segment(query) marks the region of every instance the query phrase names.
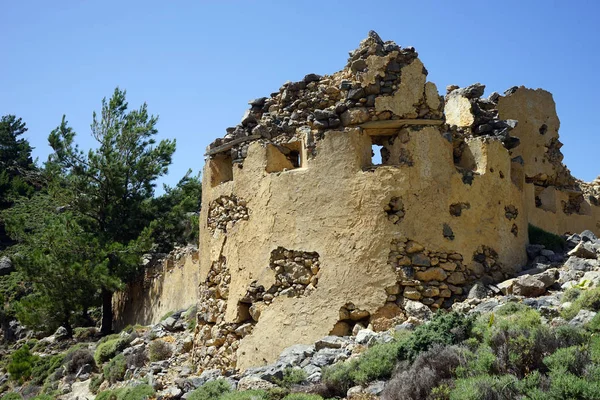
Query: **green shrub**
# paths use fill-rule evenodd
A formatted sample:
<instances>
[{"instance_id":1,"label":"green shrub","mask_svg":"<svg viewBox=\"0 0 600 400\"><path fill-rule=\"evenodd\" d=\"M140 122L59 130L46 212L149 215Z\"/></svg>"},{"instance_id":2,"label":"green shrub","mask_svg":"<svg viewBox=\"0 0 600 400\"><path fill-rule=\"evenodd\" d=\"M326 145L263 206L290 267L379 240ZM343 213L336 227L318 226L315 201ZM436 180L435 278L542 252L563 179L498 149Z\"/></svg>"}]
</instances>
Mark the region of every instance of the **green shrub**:
<instances>
[{"instance_id":1,"label":"green shrub","mask_svg":"<svg viewBox=\"0 0 600 400\"><path fill-rule=\"evenodd\" d=\"M11 360L7 368L10 375L11 379L21 382L23 382L28 379L31 375L32 371L32 366L34 358L29 349L29 345L24 345L13 353Z\"/></svg>"},{"instance_id":2,"label":"green shrub","mask_svg":"<svg viewBox=\"0 0 600 400\"><path fill-rule=\"evenodd\" d=\"M98 333L98 329L91 327L76 327L78 328L74 328L74 331L73 338L79 342L82 342L93 341Z\"/></svg>"},{"instance_id":3,"label":"green shrub","mask_svg":"<svg viewBox=\"0 0 600 400\"><path fill-rule=\"evenodd\" d=\"M220 399L221 396L232 391L232 388L230 383L223 379L218 379L213 381L206 383L190 393L190 395L186 398L189 400L199 400Z\"/></svg>"},{"instance_id":4,"label":"green shrub","mask_svg":"<svg viewBox=\"0 0 600 400\"><path fill-rule=\"evenodd\" d=\"M294 385L300 384L306 380L307 376L306 372L300 368L293 368L289 367L284 370L283 374L283 378L281 380L277 380L276 384L281 387L288 388Z\"/></svg>"},{"instance_id":5,"label":"green shrub","mask_svg":"<svg viewBox=\"0 0 600 400\"><path fill-rule=\"evenodd\" d=\"M92 377L90 381L89 388L89 389L93 394L97 394L99 389L101 385L104 381L104 376L103 374L99 374Z\"/></svg>"},{"instance_id":6,"label":"green shrub","mask_svg":"<svg viewBox=\"0 0 600 400\"><path fill-rule=\"evenodd\" d=\"M22 400L23 398L21 395L17 393L12 392L4 395L0 400Z\"/></svg>"},{"instance_id":7,"label":"green shrub","mask_svg":"<svg viewBox=\"0 0 600 400\"><path fill-rule=\"evenodd\" d=\"M398 359L398 354L401 343L393 341L389 343L375 345L366 350L358 359L357 367L352 376L354 382L363 385L374 380L383 379L387 379L391 376Z\"/></svg>"},{"instance_id":8,"label":"green shrub","mask_svg":"<svg viewBox=\"0 0 600 400\"><path fill-rule=\"evenodd\" d=\"M357 358L346 362L336 364L324 370L323 380L330 389L341 395L346 393L349 388L358 384L365 384L371 381L379 379L388 379L391 375L398 360L398 355L399 349L403 342L393 341L389 343L375 345L368 349Z\"/></svg>"},{"instance_id":9,"label":"green shrub","mask_svg":"<svg viewBox=\"0 0 600 400\"><path fill-rule=\"evenodd\" d=\"M455 346L446 346L435 344L429 351L420 354L410 366L410 368L408 362L401 362L398 366L391 380L387 383L382 397L388 400L410 400L431 399L436 397L430 396L434 389L447 382L453 377L454 372L461 362L461 350ZM436 396L440 397L443 393L441 389L437 391Z\"/></svg>"},{"instance_id":10,"label":"green shrub","mask_svg":"<svg viewBox=\"0 0 600 400\"><path fill-rule=\"evenodd\" d=\"M127 365L126 360L123 354L119 354L112 359L103 367L104 378L110 382L111 384L123 379L127 369Z\"/></svg>"},{"instance_id":11,"label":"green shrub","mask_svg":"<svg viewBox=\"0 0 600 400\"><path fill-rule=\"evenodd\" d=\"M551 374L551 386L547 398L556 399L570 399L591 400L600 399L600 382L596 381L589 381L584 378L568 373L561 372L559 373Z\"/></svg>"},{"instance_id":12,"label":"green shrub","mask_svg":"<svg viewBox=\"0 0 600 400\"><path fill-rule=\"evenodd\" d=\"M446 345L457 344L469 337L473 323L472 319L461 314L453 312L447 312L439 311L429 323L418 326L410 336L399 345L399 358L411 361L415 359L420 353L426 351L435 344L441 344Z\"/></svg>"},{"instance_id":13,"label":"green shrub","mask_svg":"<svg viewBox=\"0 0 600 400\"><path fill-rule=\"evenodd\" d=\"M161 322L172 316L174 313L174 311L170 311L163 315L163 316L160 320Z\"/></svg>"},{"instance_id":14,"label":"green shrub","mask_svg":"<svg viewBox=\"0 0 600 400\"><path fill-rule=\"evenodd\" d=\"M562 295L561 300L563 303L566 302L572 302L576 300L581 294L583 289L575 287L571 287L566 290L565 291Z\"/></svg>"},{"instance_id":15,"label":"green shrub","mask_svg":"<svg viewBox=\"0 0 600 400\"><path fill-rule=\"evenodd\" d=\"M283 400L322 400L324 399L320 396L312 394L298 393L294 393L286 396Z\"/></svg>"},{"instance_id":16,"label":"green shrub","mask_svg":"<svg viewBox=\"0 0 600 400\"><path fill-rule=\"evenodd\" d=\"M584 327L589 331L595 333L600 333L600 312L593 317L593 319Z\"/></svg>"},{"instance_id":17,"label":"green shrub","mask_svg":"<svg viewBox=\"0 0 600 400\"><path fill-rule=\"evenodd\" d=\"M235 391L223 394L217 400L272 400L269 392L261 390L249 390L245 391ZM208 400L213 398L211 398L198 397L193 400ZM187 398L190 399L190 397Z\"/></svg>"},{"instance_id":18,"label":"green shrub","mask_svg":"<svg viewBox=\"0 0 600 400\"><path fill-rule=\"evenodd\" d=\"M560 236L553 234L533 225L529 224L528 228L529 244L535 244L544 245L546 249L552 250L556 252L562 252L566 247L566 240Z\"/></svg>"},{"instance_id":19,"label":"green shrub","mask_svg":"<svg viewBox=\"0 0 600 400\"><path fill-rule=\"evenodd\" d=\"M46 394L40 394L42 395L38 395L28 400L54 400L54 397Z\"/></svg>"},{"instance_id":20,"label":"green shrub","mask_svg":"<svg viewBox=\"0 0 600 400\"><path fill-rule=\"evenodd\" d=\"M65 357L64 361L67 374L76 374L84 365L89 364L93 370L97 367L92 353L89 349L85 348L77 348L69 351Z\"/></svg>"},{"instance_id":21,"label":"green shrub","mask_svg":"<svg viewBox=\"0 0 600 400\"><path fill-rule=\"evenodd\" d=\"M43 384L50 375L51 375L61 367L63 363L65 356L59 353L58 355L42 357L34 357L32 368L32 383L39 385Z\"/></svg>"},{"instance_id":22,"label":"green shrub","mask_svg":"<svg viewBox=\"0 0 600 400\"><path fill-rule=\"evenodd\" d=\"M585 368L589 362L589 358L586 350L581 348L580 346L570 346L572 347L561 348L557 349L554 353L544 358L543 362L552 372L559 373L564 373L568 372L574 374L579 375L583 374Z\"/></svg>"},{"instance_id":23,"label":"green shrub","mask_svg":"<svg viewBox=\"0 0 600 400\"><path fill-rule=\"evenodd\" d=\"M121 351L128 345L127 339L119 337L118 334L116 338L111 338L104 341L100 341L95 351L94 358L97 364L100 365L107 361L111 359Z\"/></svg>"},{"instance_id":24,"label":"green shrub","mask_svg":"<svg viewBox=\"0 0 600 400\"><path fill-rule=\"evenodd\" d=\"M499 307L494 313L498 316L506 316L513 315L513 314L530 310L530 307L522 303L513 302L509 302Z\"/></svg>"},{"instance_id":25,"label":"green shrub","mask_svg":"<svg viewBox=\"0 0 600 400\"><path fill-rule=\"evenodd\" d=\"M517 378L511 375L495 376L485 375L481 375L475 377L455 380L455 388L451 390L449 400L470 400L493 399L518 399Z\"/></svg>"},{"instance_id":26,"label":"green shrub","mask_svg":"<svg viewBox=\"0 0 600 400\"><path fill-rule=\"evenodd\" d=\"M100 393L96 396L96 400L144 400L148 399L155 394L154 389L150 386L146 384L142 384L134 387L130 387L122 388L110 391L104 391Z\"/></svg>"},{"instance_id":27,"label":"green shrub","mask_svg":"<svg viewBox=\"0 0 600 400\"><path fill-rule=\"evenodd\" d=\"M151 362L155 362L164 360L168 359L171 355L172 351L171 345L163 340L158 339L154 340L149 344L148 349L149 358Z\"/></svg>"},{"instance_id":28,"label":"green shrub","mask_svg":"<svg viewBox=\"0 0 600 400\"><path fill-rule=\"evenodd\" d=\"M354 374L357 369L358 363L358 359L355 359L342 362L323 369L322 380L329 390L341 396L344 396L350 387L354 386L355 382L354 378Z\"/></svg>"},{"instance_id":29,"label":"green shrub","mask_svg":"<svg viewBox=\"0 0 600 400\"><path fill-rule=\"evenodd\" d=\"M566 319L569 320L576 316L581 309L596 311L596 312L600 311L600 287L596 287L598 288L593 288L582 290L580 295L573 301L571 307L565 308L561 311L561 316Z\"/></svg>"},{"instance_id":30,"label":"green shrub","mask_svg":"<svg viewBox=\"0 0 600 400\"><path fill-rule=\"evenodd\" d=\"M456 369L456 375L461 378L467 378L473 376L491 374L496 370L496 355L488 345L482 345L473 352L466 350L463 353L463 358L462 365Z\"/></svg>"}]
</instances>

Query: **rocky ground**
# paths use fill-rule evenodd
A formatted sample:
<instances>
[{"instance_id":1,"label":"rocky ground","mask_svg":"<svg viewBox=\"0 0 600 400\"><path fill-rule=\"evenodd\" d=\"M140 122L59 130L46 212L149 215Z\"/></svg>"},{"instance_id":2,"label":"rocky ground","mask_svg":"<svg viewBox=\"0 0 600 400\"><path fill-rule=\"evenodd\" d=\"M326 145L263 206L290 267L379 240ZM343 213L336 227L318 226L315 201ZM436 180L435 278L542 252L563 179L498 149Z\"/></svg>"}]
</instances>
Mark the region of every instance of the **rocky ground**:
<instances>
[{"instance_id":1,"label":"rocky ground","mask_svg":"<svg viewBox=\"0 0 600 400\"><path fill-rule=\"evenodd\" d=\"M387 331L375 332L368 327L355 330L352 336L328 336L312 344L298 344L284 350L276 363L243 371L197 370L194 345L195 309L179 311L167 316L158 325L129 327L119 334L99 340L96 328L80 328L73 339L66 338L64 330L60 329L53 335L36 341L28 336L2 348L3 369L0 373L0 390L4 391L4 400L11 393L19 393L25 398L33 398L43 390L58 399L95 399L97 393L144 384L154 393L150 398L165 399L203 398L193 395L197 389L212 381L225 382L233 390L279 390L306 393L327 393L323 372L329 367L350 360L359 359L366 350L380 344L390 343L421 325L427 325L434 315L430 309L418 302L406 299L405 308L409 320ZM494 313L506 303L520 303L538 311L547 326L584 326L592 320L600 306L595 310L586 308L564 295L567 290L587 291L600 286L600 242L593 233L586 231L566 238L566 250L558 252L547 249L542 245L528 245L527 250L529 262L516 277L497 284L489 282L477 282L471 288L466 299L453 305L452 310L463 315ZM28 343L33 357L46 360L67 354L64 358L44 380L35 382L35 375L28 384L13 380L5 369L14 351ZM348 388L345 397L359 399L380 397L385 393L386 380L376 380ZM100 394L98 398L111 398Z\"/></svg>"}]
</instances>

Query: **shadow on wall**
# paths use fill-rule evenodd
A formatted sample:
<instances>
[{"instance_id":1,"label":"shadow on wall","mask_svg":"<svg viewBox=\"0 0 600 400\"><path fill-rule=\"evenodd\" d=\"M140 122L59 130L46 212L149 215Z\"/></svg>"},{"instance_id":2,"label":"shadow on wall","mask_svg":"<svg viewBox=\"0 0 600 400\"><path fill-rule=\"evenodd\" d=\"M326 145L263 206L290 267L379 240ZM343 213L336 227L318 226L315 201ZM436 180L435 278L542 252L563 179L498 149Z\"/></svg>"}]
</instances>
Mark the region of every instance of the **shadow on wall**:
<instances>
[{"instance_id":1,"label":"shadow on wall","mask_svg":"<svg viewBox=\"0 0 600 400\"><path fill-rule=\"evenodd\" d=\"M150 260L144 274L135 281L128 284L124 290L115 294L113 299L114 317L114 329L121 329L126 326L138 324L143 325L157 324L163 316L170 312L184 309L196 304L197 300L199 262L198 249L191 247L176 249L164 258Z\"/></svg>"}]
</instances>

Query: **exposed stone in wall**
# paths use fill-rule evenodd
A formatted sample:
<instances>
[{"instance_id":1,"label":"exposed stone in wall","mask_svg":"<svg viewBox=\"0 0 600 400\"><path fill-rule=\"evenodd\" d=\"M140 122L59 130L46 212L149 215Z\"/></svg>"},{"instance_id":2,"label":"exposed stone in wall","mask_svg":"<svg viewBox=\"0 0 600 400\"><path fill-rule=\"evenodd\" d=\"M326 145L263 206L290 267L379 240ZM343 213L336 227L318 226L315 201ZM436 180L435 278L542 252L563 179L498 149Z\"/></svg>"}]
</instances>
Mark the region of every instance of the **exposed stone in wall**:
<instances>
[{"instance_id":1,"label":"exposed stone in wall","mask_svg":"<svg viewBox=\"0 0 600 400\"><path fill-rule=\"evenodd\" d=\"M568 215L575 214L582 214L582 204L584 203L584 199L583 194L579 193L574 194L570 195L568 201L561 201L562 207L563 212Z\"/></svg>"},{"instance_id":2,"label":"exposed stone in wall","mask_svg":"<svg viewBox=\"0 0 600 400\"><path fill-rule=\"evenodd\" d=\"M384 210L388 216L388 220L394 224L400 223L404 217L405 214L404 205L401 198L397 197L391 197L389 204L384 207Z\"/></svg>"},{"instance_id":3,"label":"exposed stone in wall","mask_svg":"<svg viewBox=\"0 0 600 400\"><path fill-rule=\"evenodd\" d=\"M242 302L252 304L250 312L254 319L258 320L262 306L263 305L255 306L256 303L261 302L267 307L277 296L297 297L308 296L315 290L318 284L318 279L320 268L319 254L315 252L308 252L293 250L289 250L282 247L279 247L271 252L270 267L275 273L275 283L267 289L253 281L248 288Z\"/></svg>"},{"instance_id":4,"label":"exposed stone in wall","mask_svg":"<svg viewBox=\"0 0 600 400\"><path fill-rule=\"evenodd\" d=\"M388 294L396 297L395 301L401 306L403 299L417 300L433 309L439 309L446 301L448 306L463 294L462 286L467 282L466 274L467 270L462 263L463 257L457 253L436 252L427 250L420 244L406 238L392 239L388 260L388 264L396 273L398 281L398 287L389 288ZM389 293L397 291L396 296ZM393 300L390 296L387 300Z\"/></svg>"},{"instance_id":5,"label":"exposed stone in wall","mask_svg":"<svg viewBox=\"0 0 600 400\"><path fill-rule=\"evenodd\" d=\"M308 252L293 250L289 250L279 247L271 252L270 268L276 272L276 283L266 292L274 297L281 295L291 296L296 297L304 295L309 295L317 286L320 267L319 255L315 252Z\"/></svg>"},{"instance_id":6,"label":"exposed stone in wall","mask_svg":"<svg viewBox=\"0 0 600 400\"><path fill-rule=\"evenodd\" d=\"M235 369L236 361L236 352L241 339L252 332L254 322L250 317L247 308L241 306L238 312L238 323L226 323L224 318L227 307L227 299L229 295L229 286L231 278L226 258L221 255L218 260L213 262L205 281L201 286L199 295L196 334L196 341L200 344L194 353L194 357L202 369L216 368L225 371Z\"/></svg>"},{"instance_id":7,"label":"exposed stone in wall","mask_svg":"<svg viewBox=\"0 0 600 400\"><path fill-rule=\"evenodd\" d=\"M494 282L498 282L510 276L503 271L503 267L498 262L498 253L490 247L481 245L473 255L473 260L468 269L468 274L471 280L480 279L486 277Z\"/></svg>"},{"instance_id":8,"label":"exposed stone in wall","mask_svg":"<svg viewBox=\"0 0 600 400\"><path fill-rule=\"evenodd\" d=\"M470 207L470 203L466 202L461 202L459 203L454 203L449 206L449 213L453 216L458 217L462 215L462 211L464 210L468 210Z\"/></svg>"},{"instance_id":9,"label":"exposed stone in wall","mask_svg":"<svg viewBox=\"0 0 600 400\"><path fill-rule=\"evenodd\" d=\"M235 224L242 220L247 220L249 217L249 213L244 200L240 199L237 196L233 195L231 196L222 196L212 201L209 206L208 221L208 227L211 232L218 230L225 232Z\"/></svg>"},{"instance_id":10,"label":"exposed stone in wall","mask_svg":"<svg viewBox=\"0 0 600 400\"><path fill-rule=\"evenodd\" d=\"M508 205L506 206L505 207L505 215L508 220L512 220L517 218L518 216L518 209L513 205Z\"/></svg>"}]
</instances>

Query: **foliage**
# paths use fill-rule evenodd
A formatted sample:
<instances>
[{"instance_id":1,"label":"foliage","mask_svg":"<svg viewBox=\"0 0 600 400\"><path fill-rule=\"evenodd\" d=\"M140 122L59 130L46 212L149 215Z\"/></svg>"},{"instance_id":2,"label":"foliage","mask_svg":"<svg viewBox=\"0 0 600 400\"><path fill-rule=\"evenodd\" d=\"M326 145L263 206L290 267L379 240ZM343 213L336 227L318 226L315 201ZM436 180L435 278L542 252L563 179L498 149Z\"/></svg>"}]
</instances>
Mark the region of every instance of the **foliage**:
<instances>
[{"instance_id":1,"label":"foliage","mask_svg":"<svg viewBox=\"0 0 600 400\"><path fill-rule=\"evenodd\" d=\"M189 400L197 400L218 399L224 394L231 392L232 390L230 383L223 379L218 379L213 381L206 383L195 390L191 392L187 398Z\"/></svg>"},{"instance_id":2,"label":"foliage","mask_svg":"<svg viewBox=\"0 0 600 400\"><path fill-rule=\"evenodd\" d=\"M122 380L127 370L127 363L124 354L118 354L113 358L104 366L103 371L105 379L112 384L118 381Z\"/></svg>"},{"instance_id":3,"label":"foliage","mask_svg":"<svg viewBox=\"0 0 600 400\"><path fill-rule=\"evenodd\" d=\"M401 359L413 360L422 352L429 350L435 344L447 344L445 345L458 344L467 338L470 333L473 322L471 318L465 316L454 312L438 312L430 322L417 327L412 335L403 343L399 350L399 355Z\"/></svg>"},{"instance_id":4,"label":"foliage","mask_svg":"<svg viewBox=\"0 0 600 400\"><path fill-rule=\"evenodd\" d=\"M288 395L282 400L322 400L322 397L317 395L301 393L293 393Z\"/></svg>"},{"instance_id":5,"label":"foliage","mask_svg":"<svg viewBox=\"0 0 600 400\"><path fill-rule=\"evenodd\" d=\"M566 240L558 235L553 234L533 225L529 224L528 228L529 242L531 244L536 244L545 246L546 249L552 250L556 252L562 252L566 247Z\"/></svg>"},{"instance_id":6,"label":"foliage","mask_svg":"<svg viewBox=\"0 0 600 400\"><path fill-rule=\"evenodd\" d=\"M198 213L200 209L202 190L202 183L199 175L195 176L191 176L191 170L188 170L184 177L172 188L166 185L164 187L165 193L152 201L153 214L157 216L157 226L153 233L153 240L157 247L157 251L166 252L171 250L173 246L178 244L183 245L190 243L197 244L199 239L198 234L199 229L198 218Z\"/></svg>"},{"instance_id":7,"label":"foliage","mask_svg":"<svg viewBox=\"0 0 600 400\"><path fill-rule=\"evenodd\" d=\"M7 225L13 236L22 240L21 250L15 260L20 270L32 285L34 291L21 300L17 308L17 317L27 325L50 332L63 325L71 336L74 313L85 313L96 301L96 288L104 279L100 271L107 266L103 258L97 241L79 225L71 212L56 213L56 204L49 194L39 193L29 199L19 200L8 214ZM27 218L34 218L35 222L23 223ZM38 210L33 213L32 208Z\"/></svg>"},{"instance_id":8,"label":"foliage","mask_svg":"<svg viewBox=\"0 0 600 400\"><path fill-rule=\"evenodd\" d=\"M49 135L49 142L54 151L50 156L47 168L58 172L65 177L62 183L66 200L83 229L94 237L103 260L99 270L105 279L99 279L98 284L102 291L102 332L109 333L112 329L112 295L122 282L131 278L137 273L139 266L139 257L151 247L152 218L149 203L153 195L156 179L166 173L175 149L175 142L167 140L155 141L157 117L149 115L146 104L135 110L129 111L124 92L117 87L109 100L103 99L100 117L94 112L91 128L92 136L98 143L98 147L86 153L80 150L75 141L75 133L69 126L64 116L60 125Z\"/></svg>"},{"instance_id":9,"label":"foliage","mask_svg":"<svg viewBox=\"0 0 600 400\"><path fill-rule=\"evenodd\" d=\"M28 346L24 345L13 353L11 357L11 360L7 368L10 375L11 379L22 382L29 378L32 372L32 366L34 359L33 355L31 354Z\"/></svg>"},{"instance_id":10,"label":"foliage","mask_svg":"<svg viewBox=\"0 0 600 400\"><path fill-rule=\"evenodd\" d=\"M58 355L54 355L43 357L39 357L35 356L33 361L32 370L32 382L35 384L43 384L49 376L62 366L65 358L65 356L61 354L56 354Z\"/></svg>"},{"instance_id":11,"label":"foliage","mask_svg":"<svg viewBox=\"0 0 600 400\"><path fill-rule=\"evenodd\" d=\"M399 365L392 378L387 384L385 389L384 398L392 400L417 400L425 398L436 388L452 377L455 370L460 364L461 351L457 348L452 346L443 346L436 343L430 350L419 355L411 365L406 362ZM439 388L436 393L440 394L442 390Z\"/></svg>"},{"instance_id":12,"label":"foliage","mask_svg":"<svg viewBox=\"0 0 600 400\"><path fill-rule=\"evenodd\" d=\"M561 300L563 303L566 302L572 302L576 300L581 294L582 291L581 288L575 287L571 287L566 290L562 295Z\"/></svg>"},{"instance_id":13,"label":"foliage","mask_svg":"<svg viewBox=\"0 0 600 400\"><path fill-rule=\"evenodd\" d=\"M142 384L132 387L122 388L110 391L104 391L100 393L96 396L96 400L145 400L151 398L155 393L154 389L150 386L146 384Z\"/></svg>"},{"instance_id":14,"label":"foliage","mask_svg":"<svg viewBox=\"0 0 600 400\"><path fill-rule=\"evenodd\" d=\"M289 367L284 370L282 379L275 381L276 384L281 387L288 388L294 385L300 384L306 381L307 375L305 371L300 368L293 368Z\"/></svg>"},{"instance_id":15,"label":"foliage","mask_svg":"<svg viewBox=\"0 0 600 400\"><path fill-rule=\"evenodd\" d=\"M118 353L124 349L128 345L127 339L123 338L118 335L114 335L118 337L114 337L114 336L107 340L99 342L94 354L94 358L97 364L99 365L111 359Z\"/></svg>"},{"instance_id":16,"label":"foliage","mask_svg":"<svg viewBox=\"0 0 600 400\"><path fill-rule=\"evenodd\" d=\"M163 340L158 339L151 342L148 347L149 358L151 362L161 361L169 358L172 353L172 349L170 344L163 341Z\"/></svg>"},{"instance_id":17,"label":"foliage","mask_svg":"<svg viewBox=\"0 0 600 400\"><path fill-rule=\"evenodd\" d=\"M455 387L450 393L449 400L469 400L492 399L504 399L509 400L517 398L518 392L515 387L516 386L517 378L511 375L492 376L488 375L482 375L471 378L459 379L455 381Z\"/></svg>"},{"instance_id":18,"label":"foliage","mask_svg":"<svg viewBox=\"0 0 600 400\"><path fill-rule=\"evenodd\" d=\"M248 390L244 391L234 391L226 393L217 398L219 400L272 400L269 392L262 390ZM207 399L213 399L211 398L199 397L194 400ZM187 398L190 399L190 397Z\"/></svg>"},{"instance_id":19,"label":"foliage","mask_svg":"<svg viewBox=\"0 0 600 400\"><path fill-rule=\"evenodd\" d=\"M99 389L101 385L104 381L104 376L103 374L99 374L92 377L89 384L89 389L92 393L97 394Z\"/></svg>"},{"instance_id":20,"label":"foliage","mask_svg":"<svg viewBox=\"0 0 600 400\"><path fill-rule=\"evenodd\" d=\"M23 398L20 394L13 392L9 393L8 393L1 397L0 400L22 400Z\"/></svg>"},{"instance_id":21,"label":"foliage","mask_svg":"<svg viewBox=\"0 0 600 400\"><path fill-rule=\"evenodd\" d=\"M572 302L571 306L563 309L561 312L561 316L566 319L569 320L576 316L579 312L582 309L594 311L600 311L600 287L595 287L597 288L592 288L581 291L580 295L575 298Z\"/></svg>"},{"instance_id":22,"label":"foliage","mask_svg":"<svg viewBox=\"0 0 600 400\"><path fill-rule=\"evenodd\" d=\"M30 400L54 400L54 397L46 394L42 394L31 398Z\"/></svg>"},{"instance_id":23,"label":"foliage","mask_svg":"<svg viewBox=\"0 0 600 400\"><path fill-rule=\"evenodd\" d=\"M94 369L96 368L96 364L94 356L90 350L86 348L77 348L67 353L64 361L66 372L70 374L75 374L85 365L90 365Z\"/></svg>"}]
</instances>

